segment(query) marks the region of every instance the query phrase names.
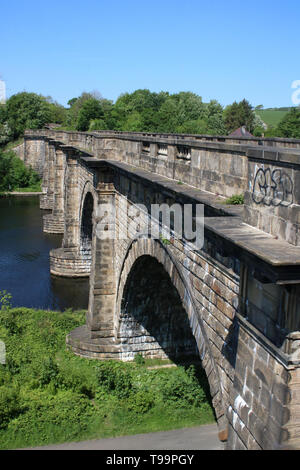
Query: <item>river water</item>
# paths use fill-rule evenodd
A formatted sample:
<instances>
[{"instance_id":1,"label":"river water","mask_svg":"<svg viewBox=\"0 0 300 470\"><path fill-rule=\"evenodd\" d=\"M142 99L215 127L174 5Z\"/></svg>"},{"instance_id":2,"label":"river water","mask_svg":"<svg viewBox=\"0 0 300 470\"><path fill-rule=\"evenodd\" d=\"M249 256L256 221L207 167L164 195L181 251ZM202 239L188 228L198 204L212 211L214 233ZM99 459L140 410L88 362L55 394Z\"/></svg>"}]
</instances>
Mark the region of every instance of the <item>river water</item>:
<instances>
[{"instance_id":1,"label":"river water","mask_svg":"<svg viewBox=\"0 0 300 470\"><path fill-rule=\"evenodd\" d=\"M0 198L0 291L7 290L12 296L12 303L14 307L20 306L63 311L68 308L81 309L86 309L88 304L89 279L67 279L50 276L49 268L49 253L51 249L61 247L62 235L44 234L42 228L42 217L46 212L39 209L39 196L26 196L19 197Z\"/></svg>"}]
</instances>

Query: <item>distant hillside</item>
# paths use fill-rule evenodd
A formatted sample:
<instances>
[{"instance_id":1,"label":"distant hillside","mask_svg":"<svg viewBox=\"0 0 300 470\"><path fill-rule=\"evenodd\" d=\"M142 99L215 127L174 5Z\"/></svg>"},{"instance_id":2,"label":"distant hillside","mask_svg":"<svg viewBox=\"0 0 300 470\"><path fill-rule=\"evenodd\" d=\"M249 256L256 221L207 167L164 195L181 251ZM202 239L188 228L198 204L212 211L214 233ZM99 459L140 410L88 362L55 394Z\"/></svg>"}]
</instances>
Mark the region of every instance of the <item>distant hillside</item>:
<instances>
[{"instance_id":1,"label":"distant hillside","mask_svg":"<svg viewBox=\"0 0 300 470\"><path fill-rule=\"evenodd\" d=\"M268 126L276 127L285 115L292 108L286 107L282 108L270 108L266 109L256 110L256 112L261 118Z\"/></svg>"}]
</instances>

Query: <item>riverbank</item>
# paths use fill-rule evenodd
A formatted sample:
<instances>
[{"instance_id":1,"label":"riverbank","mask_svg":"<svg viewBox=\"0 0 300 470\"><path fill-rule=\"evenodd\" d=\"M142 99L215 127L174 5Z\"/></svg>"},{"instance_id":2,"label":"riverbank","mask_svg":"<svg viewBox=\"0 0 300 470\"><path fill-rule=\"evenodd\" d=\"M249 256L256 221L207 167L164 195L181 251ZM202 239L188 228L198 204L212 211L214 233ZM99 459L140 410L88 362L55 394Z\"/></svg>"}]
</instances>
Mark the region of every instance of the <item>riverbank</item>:
<instances>
[{"instance_id":1,"label":"riverbank","mask_svg":"<svg viewBox=\"0 0 300 470\"><path fill-rule=\"evenodd\" d=\"M2 192L0 193L0 197L21 196L39 196L43 194L42 192L22 192L12 191L14 192Z\"/></svg>"},{"instance_id":2,"label":"riverbank","mask_svg":"<svg viewBox=\"0 0 300 470\"><path fill-rule=\"evenodd\" d=\"M146 433L192 427L215 422L213 410L210 403L209 389L204 371L201 367L179 365L170 368L148 369L149 361L144 362L139 355L133 363L124 363L117 361L101 361L77 357L66 349L65 338L68 332L85 323L85 311L76 312L69 310L61 312L21 308L9 308L9 298L2 293L2 307L0 311L0 339L4 342L6 349L6 364L0 364L0 449L8 449L38 446L59 443Z\"/></svg>"}]
</instances>

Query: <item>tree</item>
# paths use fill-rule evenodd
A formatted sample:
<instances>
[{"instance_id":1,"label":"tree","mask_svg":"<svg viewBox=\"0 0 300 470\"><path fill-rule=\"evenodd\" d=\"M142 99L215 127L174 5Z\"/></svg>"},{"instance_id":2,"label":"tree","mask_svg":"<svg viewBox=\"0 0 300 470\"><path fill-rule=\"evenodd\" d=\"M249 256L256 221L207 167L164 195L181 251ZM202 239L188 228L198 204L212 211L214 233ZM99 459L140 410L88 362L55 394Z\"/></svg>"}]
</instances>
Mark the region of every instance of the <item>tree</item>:
<instances>
[{"instance_id":1,"label":"tree","mask_svg":"<svg viewBox=\"0 0 300 470\"><path fill-rule=\"evenodd\" d=\"M207 122L206 133L212 135L226 135L226 128L222 115L218 114L214 114L210 116L209 116L207 120Z\"/></svg>"},{"instance_id":2,"label":"tree","mask_svg":"<svg viewBox=\"0 0 300 470\"><path fill-rule=\"evenodd\" d=\"M36 184L39 180L39 176L31 168L27 168L22 160L17 157L13 151L5 152L0 152L0 190L11 190L22 187L27 187Z\"/></svg>"},{"instance_id":3,"label":"tree","mask_svg":"<svg viewBox=\"0 0 300 470\"><path fill-rule=\"evenodd\" d=\"M279 138L280 137L295 138L300 139L300 108L291 108L289 112L285 115L278 125L277 129Z\"/></svg>"},{"instance_id":4,"label":"tree","mask_svg":"<svg viewBox=\"0 0 300 470\"><path fill-rule=\"evenodd\" d=\"M46 99L49 105L50 115L50 121L48 122L62 124L66 124L67 113L67 109L65 108L57 102L52 99L52 97L47 97Z\"/></svg>"},{"instance_id":5,"label":"tree","mask_svg":"<svg viewBox=\"0 0 300 470\"><path fill-rule=\"evenodd\" d=\"M35 94L36 93L21 92L10 97L6 104L7 116L7 123L11 133L11 136L14 140L24 133L26 128L35 129L42 128L46 123L51 121L51 113L49 104L43 96Z\"/></svg>"},{"instance_id":6,"label":"tree","mask_svg":"<svg viewBox=\"0 0 300 470\"><path fill-rule=\"evenodd\" d=\"M79 98L75 97L71 99L70 99L67 104L71 107L75 104L78 99Z\"/></svg>"},{"instance_id":7,"label":"tree","mask_svg":"<svg viewBox=\"0 0 300 470\"><path fill-rule=\"evenodd\" d=\"M178 103L172 97L168 97L162 105L159 110L157 114L157 132L166 132L175 133L177 128L180 124L178 117Z\"/></svg>"},{"instance_id":8,"label":"tree","mask_svg":"<svg viewBox=\"0 0 300 470\"><path fill-rule=\"evenodd\" d=\"M105 120L103 119L94 119L90 121L89 127L89 131L102 130L107 130L107 126Z\"/></svg>"},{"instance_id":9,"label":"tree","mask_svg":"<svg viewBox=\"0 0 300 470\"><path fill-rule=\"evenodd\" d=\"M103 110L101 104L98 100L94 98L90 98L84 102L78 114L77 127L76 125L77 130L82 131L86 131L89 129L90 121L94 119L102 119L104 115Z\"/></svg>"},{"instance_id":10,"label":"tree","mask_svg":"<svg viewBox=\"0 0 300 470\"><path fill-rule=\"evenodd\" d=\"M71 129L75 129L77 128L78 118L80 110L84 103L86 101L90 99L94 99L91 93L83 92L80 96L76 98L72 98L68 103L70 106L70 108L67 113L67 126Z\"/></svg>"},{"instance_id":11,"label":"tree","mask_svg":"<svg viewBox=\"0 0 300 470\"><path fill-rule=\"evenodd\" d=\"M224 121L226 128L229 133L235 130L240 127L245 126L249 132L253 132L254 128L255 115L252 107L248 101L245 99L238 103L236 101L231 105L227 106L224 111Z\"/></svg>"}]
</instances>

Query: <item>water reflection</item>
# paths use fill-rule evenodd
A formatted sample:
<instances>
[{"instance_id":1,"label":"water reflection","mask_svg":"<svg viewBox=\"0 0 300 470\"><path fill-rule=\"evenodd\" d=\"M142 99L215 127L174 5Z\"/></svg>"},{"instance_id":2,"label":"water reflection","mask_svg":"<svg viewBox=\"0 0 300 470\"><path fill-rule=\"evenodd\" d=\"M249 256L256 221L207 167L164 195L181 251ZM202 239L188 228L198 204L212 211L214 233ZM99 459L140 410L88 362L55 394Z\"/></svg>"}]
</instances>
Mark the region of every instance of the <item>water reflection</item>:
<instances>
[{"instance_id":1,"label":"water reflection","mask_svg":"<svg viewBox=\"0 0 300 470\"><path fill-rule=\"evenodd\" d=\"M53 248L61 247L62 236L42 233L42 216L47 212L39 210L39 198L35 196L22 197L0 198L0 290L6 290L13 295L13 306L21 306L37 308L63 310L67 308L87 308L88 303L89 279L67 279L52 277L49 270L49 251Z\"/></svg>"}]
</instances>

